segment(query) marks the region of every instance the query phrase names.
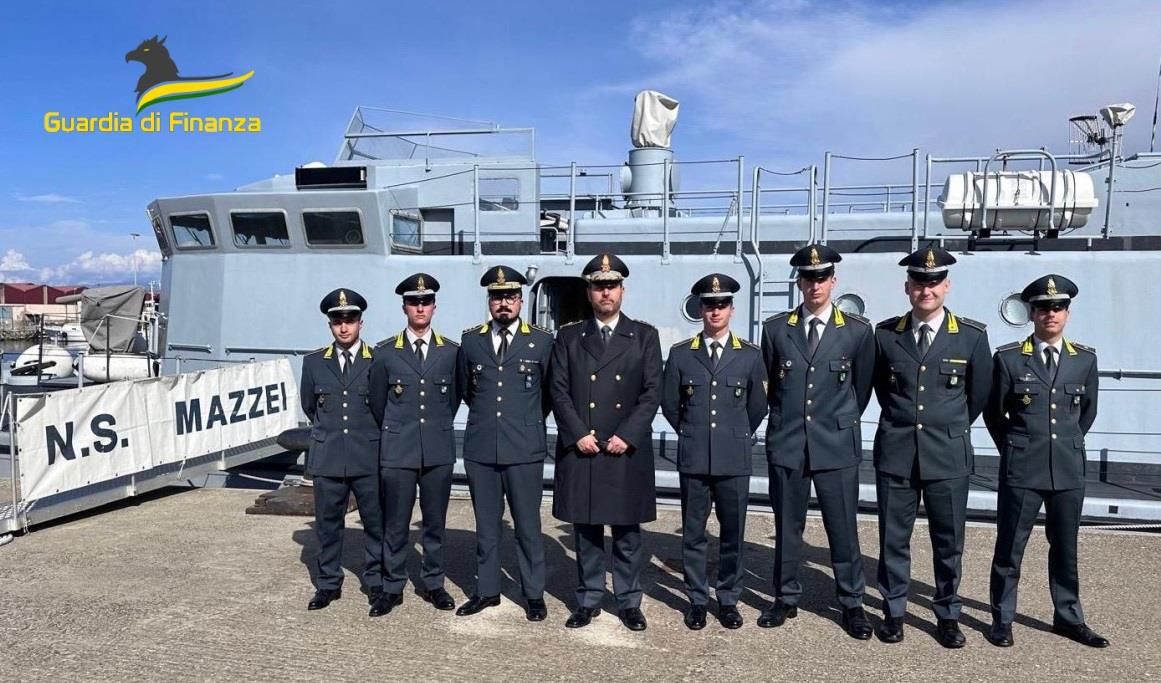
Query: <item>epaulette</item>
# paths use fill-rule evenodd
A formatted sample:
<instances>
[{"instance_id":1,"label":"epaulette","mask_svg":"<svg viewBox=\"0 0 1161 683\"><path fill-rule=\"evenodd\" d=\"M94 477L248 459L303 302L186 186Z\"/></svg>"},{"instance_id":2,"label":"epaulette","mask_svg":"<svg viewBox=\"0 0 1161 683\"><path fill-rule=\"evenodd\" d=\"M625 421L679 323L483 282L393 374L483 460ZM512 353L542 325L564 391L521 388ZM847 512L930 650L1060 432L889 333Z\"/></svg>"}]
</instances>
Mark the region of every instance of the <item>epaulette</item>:
<instances>
[{"instance_id":1,"label":"epaulette","mask_svg":"<svg viewBox=\"0 0 1161 683\"><path fill-rule=\"evenodd\" d=\"M324 354L332 345L326 345L328 346L321 347L315 350L308 353L308 356L320 354Z\"/></svg>"},{"instance_id":2,"label":"epaulette","mask_svg":"<svg viewBox=\"0 0 1161 683\"><path fill-rule=\"evenodd\" d=\"M986 331L986 324L969 318L962 317L957 315L956 318L958 322L966 324L977 329L981 331Z\"/></svg>"},{"instance_id":3,"label":"epaulette","mask_svg":"<svg viewBox=\"0 0 1161 683\"><path fill-rule=\"evenodd\" d=\"M458 348L460 345L459 343L447 337L440 335L445 345L453 346Z\"/></svg>"},{"instance_id":4,"label":"epaulette","mask_svg":"<svg viewBox=\"0 0 1161 683\"><path fill-rule=\"evenodd\" d=\"M1069 340L1070 344L1077 349L1085 351L1090 353L1096 356L1096 351L1095 347L1090 346L1082 344Z\"/></svg>"},{"instance_id":5,"label":"epaulette","mask_svg":"<svg viewBox=\"0 0 1161 683\"><path fill-rule=\"evenodd\" d=\"M532 328L540 331L547 334L552 335L552 332L544 327L540 326L536 324L531 324L528 325Z\"/></svg>"},{"instance_id":6,"label":"epaulette","mask_svg":"<svg viewBox=\"0 0 1161 683\"><path fill-rule=\"evenodd\" d=\"M1015 341L1010 343L999 346L996 350L997 353L1002 352L1020 349L1023 343L1022 341Z\"/></svg>"},{"instance_id":7,"label":"epaulette","mask_svg":"<svg viewBox=\"0 0 1161 683\"><path fill-rule=\"evenodd\" d=\"M903 316L894 316L881 321L875 325L876 328L895 327L899 321Z\"/></svg>"},{"instance_id":8,"label":"epaulette","mask_svg":"<svg viewBox=\"0 0 1161 683\"><path fill-rule=\"evenodd\" d=\"M746 339L738 337L734 337L739 341L745 346L752 348L756 350L761 351L760 346Z\"/></svg>"},{"instance_id":9,"label":"epaulette","mask_svg":"<svg viewBox=\"0 0 1161 683\"><path fill-rule=\"evenodd\" d=\"M642 326L651 329L656 330L657 328L653 325L647 322L635 319L633 321Z\"/></svg>"},{"instance_id":10,"label":"epaulette","mask_svg":"<svg viewBox=\"0 0 1161 683\"><path fill-rule=\"evenodd\" d=\"M785 316L789 315L794 309L790 309L792 310L783 311L770 316L764 320L764 323L772 321Z\"/></svg>"},{"instance_id":11,"label":"epaulette","mask_svg":"<svg viewBox=\"0 0 1161 683\"><path fill-rule=\"evenodd\" d=\"M692 342L695 337L690 337L675 343L670 348L676 348L683 345L688 345Z\"/></svg>"},{"instance_id":12,"label":"epaulette","mask_svg":"<svg viewBox=\"0 0 1161 683\"><path fill-rule=\"evenodd\" d=\"M558 330L567 328L575 326L580 324L586 322L586 318L581 320L573 321L574 322L567 323L559 327Z\"/></svg>"},{"instance_id":13,"label":"epaulette","mask_svg":"<svg viewBox=\"0 0 1161 683\"><path fill-rule=\"evenodd\" d=\"M378 349L394 342L395 337L390 337L382 340L374 344L374 348Z\"/></svg>"},{"instance_id":14,"label":"epaulette","mask_svg":"<svg viewBox=\"0 0 1161 683\"><path fill-rule=\"evenodd\" d=\"M479 333L481 326L480 324L475 324L464 329L461 334L464 335L471 333Z\"/></svg>"},{"instance_id":15,"label":"epaulette","mask_svg":"<svg viewBox=\"0 0 1161 683\"><path fill-rule=\"evenodd\" d=\"M848 319L855 320L871 327L871 323L869 319L861 315L853 313L848 312L844 312L843 315Z\"/></svg>"}]
</instances>

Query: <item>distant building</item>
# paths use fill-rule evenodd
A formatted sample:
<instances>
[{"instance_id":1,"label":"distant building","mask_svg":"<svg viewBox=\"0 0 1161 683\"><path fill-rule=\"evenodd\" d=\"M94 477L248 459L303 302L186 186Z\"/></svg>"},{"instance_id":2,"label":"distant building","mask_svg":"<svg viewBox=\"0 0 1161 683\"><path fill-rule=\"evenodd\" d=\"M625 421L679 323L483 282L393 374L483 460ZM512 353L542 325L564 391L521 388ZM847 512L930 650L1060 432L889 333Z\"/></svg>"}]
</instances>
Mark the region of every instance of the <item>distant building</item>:
<instances>
[{"instance_id":1,"label":"distant building","mask_svg":"<svg viewBox=\"0 0 1161 683\"><path fill-rule=\"evenodd\" d=\"M55 286L43 284L27 283L0 283L0 304L39 305L56 304L58 298L62 296L76 294L83 291L84 287L76 286Z\"/></svg>"}]
</instances>

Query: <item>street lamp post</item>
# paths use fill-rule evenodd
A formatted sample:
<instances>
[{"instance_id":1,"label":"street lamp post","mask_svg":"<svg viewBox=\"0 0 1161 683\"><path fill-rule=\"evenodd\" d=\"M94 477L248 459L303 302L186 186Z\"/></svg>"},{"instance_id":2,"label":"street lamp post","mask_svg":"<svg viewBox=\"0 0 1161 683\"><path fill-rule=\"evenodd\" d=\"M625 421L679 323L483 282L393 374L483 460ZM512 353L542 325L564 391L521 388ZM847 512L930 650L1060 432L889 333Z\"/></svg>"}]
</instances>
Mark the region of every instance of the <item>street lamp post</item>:
<instances>
[{"instance_id":1,"label":"street lamp post","mask_svg":"<svg viewBox=\"0 0 1161 683\"><path fill-rule=\"evenodd\" d=\"M138 272L136 250L136 241L141 235L140 233L132 232L129 234L133 241L132 261L133 275L133 283L136 287L138 283Z\"/></svg>"}]
</instances>

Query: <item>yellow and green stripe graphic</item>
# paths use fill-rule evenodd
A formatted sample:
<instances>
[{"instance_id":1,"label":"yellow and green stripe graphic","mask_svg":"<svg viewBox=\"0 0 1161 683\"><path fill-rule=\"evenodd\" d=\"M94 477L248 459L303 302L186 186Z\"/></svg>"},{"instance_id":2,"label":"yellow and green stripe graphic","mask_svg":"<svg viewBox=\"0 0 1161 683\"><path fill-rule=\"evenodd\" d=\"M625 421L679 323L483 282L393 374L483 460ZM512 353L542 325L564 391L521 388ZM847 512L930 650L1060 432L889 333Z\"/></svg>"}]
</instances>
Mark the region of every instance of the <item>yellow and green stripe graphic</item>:
<instances>
[{"instance_id":1,"label":"yellow and green stripe graphic","mask_svg":"<svg viewBox=\"0 0 1161 683\"><path fill-rule=\"evenodd\" d=\"M200 80L189 80L167 81L154 86L142 93L138 99L136 113L139 114L148 107L158 104L178 100L205 97L231 91L241 87L255 72L251 70L244 74L237 76Z\"/></svg>"}]
</instances>

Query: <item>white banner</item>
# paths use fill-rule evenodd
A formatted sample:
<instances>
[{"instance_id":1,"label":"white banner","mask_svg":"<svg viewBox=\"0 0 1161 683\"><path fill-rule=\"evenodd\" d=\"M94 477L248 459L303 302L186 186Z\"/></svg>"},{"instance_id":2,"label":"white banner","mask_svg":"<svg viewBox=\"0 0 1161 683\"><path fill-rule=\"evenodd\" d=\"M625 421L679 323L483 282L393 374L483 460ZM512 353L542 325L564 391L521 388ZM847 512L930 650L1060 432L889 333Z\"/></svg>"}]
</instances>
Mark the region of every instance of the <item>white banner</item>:
<instances>
[{"instance_id":1,"label":"white banner","mask_svg":"<svg viewBox=\"0 0 1161 683\"><path fill-rule=\"evenodd\" d=\"M299 424L298 389L288 360L282 359L159 378L114 383L33 396L16 396L21 491L27 501L96 483L267 439Z\"/></svg>"}]
</instances>

